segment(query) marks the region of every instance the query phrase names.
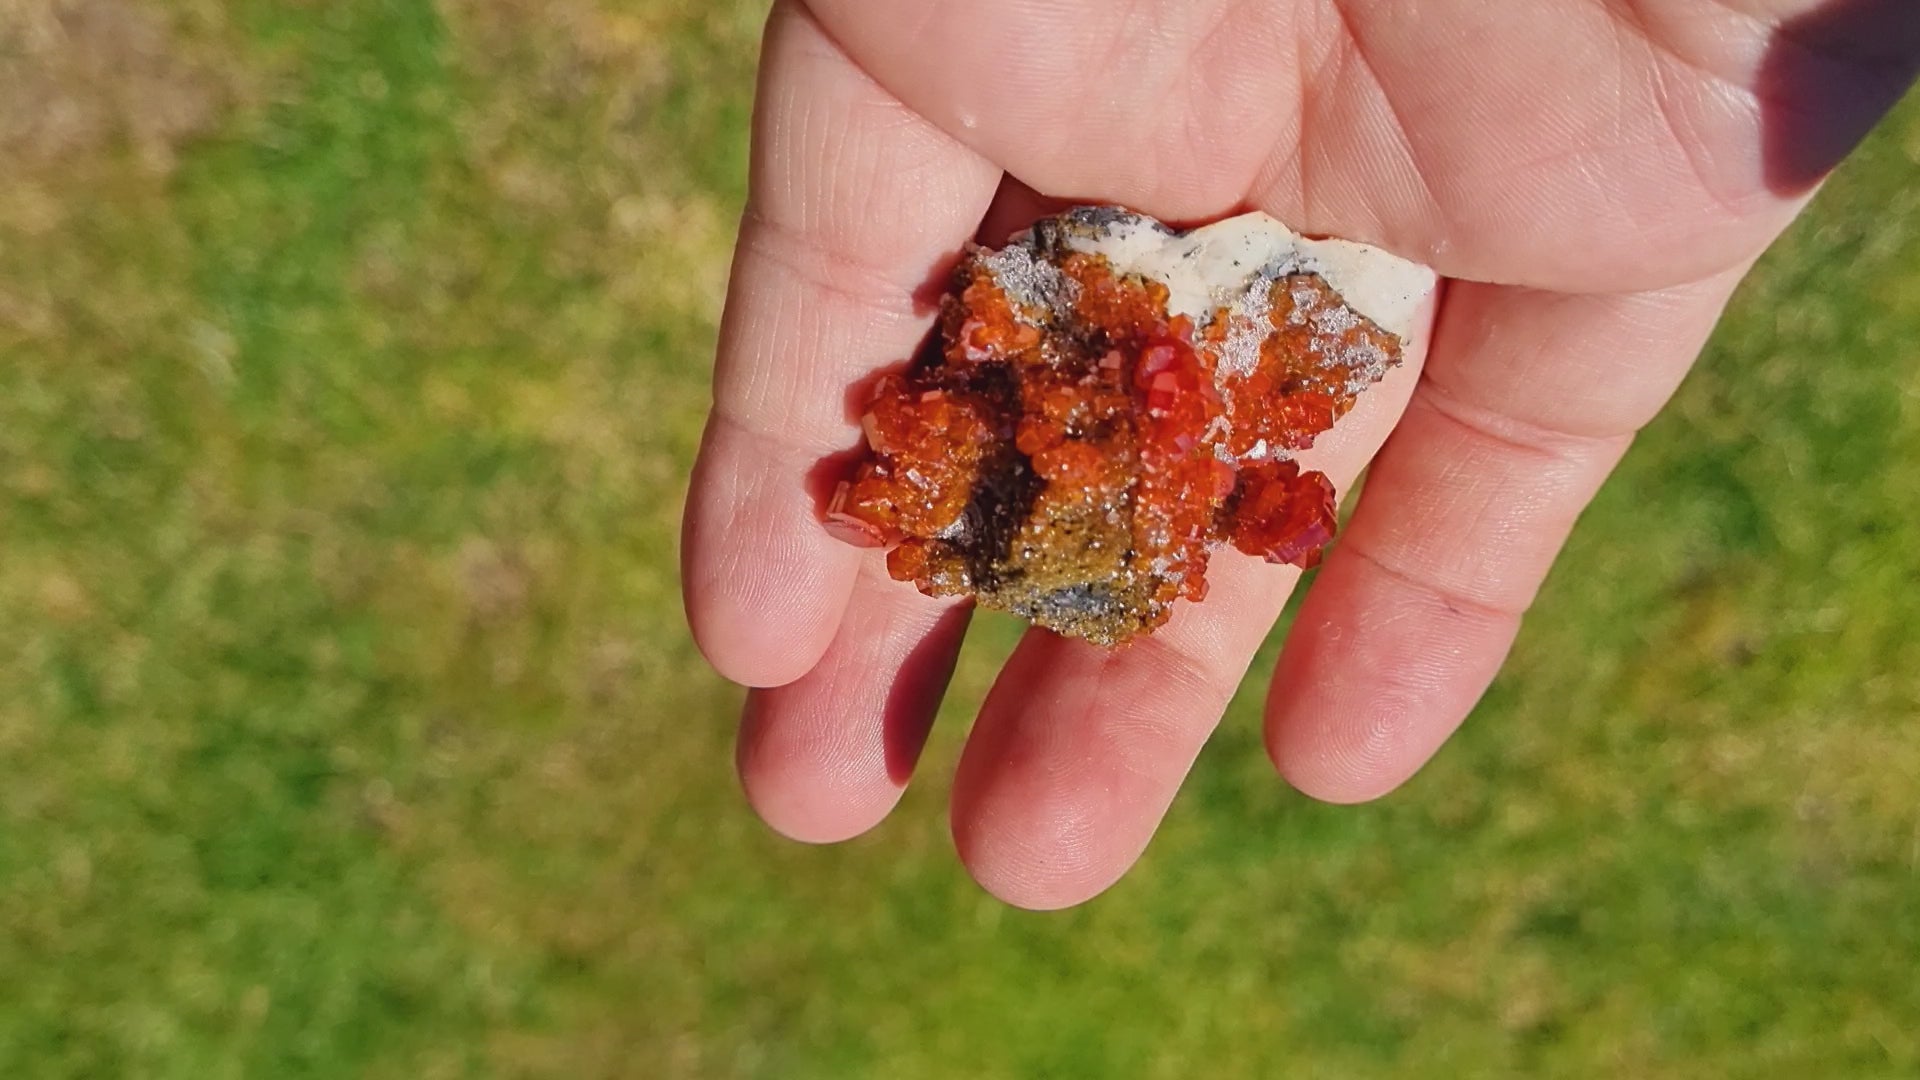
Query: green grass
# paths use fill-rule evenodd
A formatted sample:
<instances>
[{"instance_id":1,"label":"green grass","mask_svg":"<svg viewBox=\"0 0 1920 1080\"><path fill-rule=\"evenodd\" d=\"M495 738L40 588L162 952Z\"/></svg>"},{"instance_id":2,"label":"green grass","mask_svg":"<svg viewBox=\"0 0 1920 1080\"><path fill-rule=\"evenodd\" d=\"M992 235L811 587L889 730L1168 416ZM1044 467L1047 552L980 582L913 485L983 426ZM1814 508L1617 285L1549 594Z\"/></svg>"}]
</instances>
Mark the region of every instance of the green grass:
<instances>
[{"instance_id":1,"label":"green grass","mask_svg":"<svg viewBox=\"0 0 1920 1080\"><path fill-rule=\"evenodd\" d=\"M10 1077L1023 1076L1920 1075L1920 571L1920 186L1920 102L1908 102L1760 269L1696 373L1591 511L1489 701L1429 771L1381 805L1333 810L1286 791L1258 749L1258 682L1248 685L1140 870L1095 905L1049 917L1004 910L964 880L944 835L945 770L1013 626L986 619L971 644L921 783L876 835L830 851L784 844L752 821L734 790L728 743L737 694L705 672L679 617L674 548L684 471L697 440L730 223L741 199L757 3L478 0L146 5L100 0L60 47L7 54L27 7L0 7L0 75L58 97L90 124L0 143L0 1074ZM139 92L115 93L82 59L100 55Z\"/></svg>"}]
</instances>

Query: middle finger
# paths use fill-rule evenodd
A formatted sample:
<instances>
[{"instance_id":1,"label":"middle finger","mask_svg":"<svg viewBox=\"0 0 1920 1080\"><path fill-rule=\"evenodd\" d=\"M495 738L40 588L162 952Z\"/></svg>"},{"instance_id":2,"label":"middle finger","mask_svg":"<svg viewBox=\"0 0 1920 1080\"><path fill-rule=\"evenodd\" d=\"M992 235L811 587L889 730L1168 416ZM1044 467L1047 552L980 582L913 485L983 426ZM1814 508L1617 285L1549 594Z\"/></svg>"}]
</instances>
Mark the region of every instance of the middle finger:
<instances>
[{"instance_id":1,"label":"middle finger","mask_svg":"<svg viewBox=\"0 0 1920 1080\"><path fill-rule=\"evenodd\" d=\"M1229 549L1217 553L1210 573L1211 597L1202 604L1183 604L1168 625L1128 646L1112 651L1036 629L1027 634L994 685L966 745L955 784L951 814L956 844L971 873L989 892L1017 906L1048 910L1083 902L1114 883L1139 858L1300 575L1292 567L1270 566ZM1430 298L1417 315L1401 366L1361 397L1353 412L1301 457L1302 467L1324 471L1344 493L1398 421L1419 378L1434 307Z\"/></svg>"}]
</instances>

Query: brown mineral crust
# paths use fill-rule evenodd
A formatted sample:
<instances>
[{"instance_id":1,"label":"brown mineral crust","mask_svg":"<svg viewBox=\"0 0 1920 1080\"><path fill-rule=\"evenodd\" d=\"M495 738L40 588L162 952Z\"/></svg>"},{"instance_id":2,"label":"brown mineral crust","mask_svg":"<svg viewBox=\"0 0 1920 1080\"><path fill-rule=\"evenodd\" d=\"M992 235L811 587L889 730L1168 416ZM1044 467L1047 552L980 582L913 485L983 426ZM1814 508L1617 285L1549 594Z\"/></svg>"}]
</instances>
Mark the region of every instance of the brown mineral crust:
<instances>
[{"instance_id":1,"label":"brown mineral crust","mask_svg":"<svg viewBox=\"0 0 1920 1080\"><path fill-rule=\"evenodd\" d=\"M1319 277L1304 272L1263 281L1257 358L1242 370L1220 371L1234 315L1221 307L1197 334L1192 319L1168 313L1168 289L1159 282L1118 274L1104 255L1063 251L1039 228L1023 261L995 263L994 253L974 249L956 270L941 316L941 350L903 373L880 379L863 422L870 455L835 493L827 522L851 541L889 547L888 572L934 596L967 594L1054 630L1105 645L1119 644L1166 621L1177 598L1203 599L1210 549L1223 541L1268 560L1312 566L1334 530L1333 490L1326 478L1285 460L1351 408L1357 394L1398 360L1399 340L1355 314Z\"/></svg>"}]
</instances>

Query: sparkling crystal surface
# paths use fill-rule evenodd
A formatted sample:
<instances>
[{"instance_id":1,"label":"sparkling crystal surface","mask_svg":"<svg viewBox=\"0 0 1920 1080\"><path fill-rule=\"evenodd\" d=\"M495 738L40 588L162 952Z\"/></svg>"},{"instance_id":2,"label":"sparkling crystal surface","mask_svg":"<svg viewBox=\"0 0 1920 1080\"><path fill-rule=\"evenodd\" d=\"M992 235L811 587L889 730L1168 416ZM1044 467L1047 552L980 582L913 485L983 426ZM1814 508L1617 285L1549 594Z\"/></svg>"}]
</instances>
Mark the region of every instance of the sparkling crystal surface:
<instances>
[{"instance_id":1,"label":"sparkling crystal surface","mask_svg":"<svg viewBox=\"0 0 1920 1080\"><path fill-rule=\"evenodd\" d=\"M1105 645L1116 645L1165 623L1179 599L1204 599L1209 559L1223 543L1273 562L1315 566L1336 528L1334 486L1293 459L1352 408L1358 396L1400 362L1403 339L1368 318L1334 288L1311 255L1247 242L1248 257L1237 257L1237 234L1184 234L1123 210L1083 209L1045 220L1002 250L971 249L955 270L942 306L938 350L876 383L862 420L867 455L833 494L826 523L851 542L888 548L889 573L933 596L968 594L1048 628Z\"/></svg>"}]
</instances>

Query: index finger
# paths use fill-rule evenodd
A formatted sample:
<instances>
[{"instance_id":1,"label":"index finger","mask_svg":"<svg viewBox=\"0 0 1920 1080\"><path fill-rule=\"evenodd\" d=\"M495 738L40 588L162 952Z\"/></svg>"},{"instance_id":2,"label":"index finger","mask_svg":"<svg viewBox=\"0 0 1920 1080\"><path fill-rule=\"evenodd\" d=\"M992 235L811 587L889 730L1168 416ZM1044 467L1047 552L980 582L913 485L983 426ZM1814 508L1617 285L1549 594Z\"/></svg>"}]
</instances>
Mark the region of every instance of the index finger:
<instances>
[{"instance_id":1,"label":"index finger","mask_svg":"<svg viewBox=\"0 0 1920 1080\"><path fill-rule=\"evenodd\" d=\"M808 672L826 649L843 613L862 554L824 532L809 476L821 459L855 445L857 426L847 414L846 395L866 374L908 358L932 325L933 314L914 299L974 232L994 194L1001 172L904 105L860 70L797 2L775 5L765 37L748 205L742 222L716 364L713 408L690 491L683 541L683 586L690 623L699 646L723 676L753 686L782 685Z\"/></svg>"}]
</instances>

